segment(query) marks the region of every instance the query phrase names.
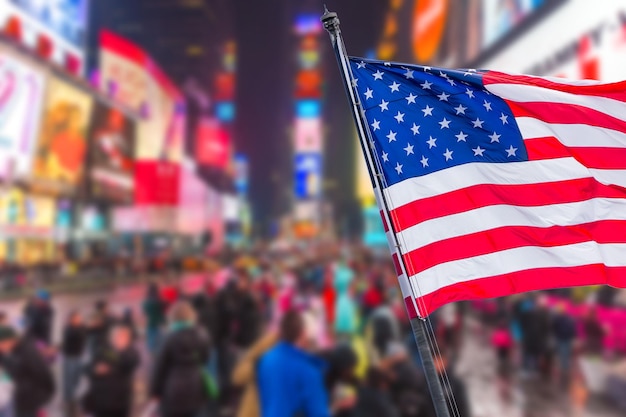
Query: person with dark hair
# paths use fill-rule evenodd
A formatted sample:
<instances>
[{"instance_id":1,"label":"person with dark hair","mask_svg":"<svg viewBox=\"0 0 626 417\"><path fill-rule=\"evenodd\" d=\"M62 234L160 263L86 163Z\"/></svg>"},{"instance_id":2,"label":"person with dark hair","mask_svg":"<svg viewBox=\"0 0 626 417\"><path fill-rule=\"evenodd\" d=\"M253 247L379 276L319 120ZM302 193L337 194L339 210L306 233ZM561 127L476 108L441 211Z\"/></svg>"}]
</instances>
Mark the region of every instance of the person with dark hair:
<instances>
[{"instance_id":1,"label":"person with dark hair","mask_svg":"<svg viewBox=\"0 0 626 417\"><path fill-rule=\"evenodd\" d=\"M144 314L146 318L146 342L149 352L153 354L156 352L160 342L162 328L165 323L166 304L162 299L160 294L158 285L155 283L151 283L148 288L147 294L142 306Z\"/></svg>"},{"instance_id":2,"label":"person with dark hair","mask_svg":"<svg viewBox=\"0 0 626 417\"><path fill-rule=\"evenodd\" d=\"M55 384L53 375L46 361L32 340L29 336L19 337L12 327L0 327L0 366L7 371L15 386L13 405L16 417L36 417L42 408L53 398L55 391Z\"/></svg>"},{"instance_id":3,"label":"person with dark hair","mask_svg":"<svg viewBox=\"0 0 626 417\"><path fill-rule=\"evenodd\" d=\"M116 321L109 311L108 303L104 300L98 300L95 305L94 313L90 320L88 328L89 338L88 337L89 352L92 356L107 346L108 340L108 336L110 329Z\"/></svg>"},{"instance_id":4,"label":"person with dark hair","mask_svg":"<svg viewBox=\"0 0 626 417\"><path fill-rule=\"evenodd\" d=\"M280 342L260 358L257 368L261 413L262 417L291 417L298 415L305 417L330 417L329 397L324 385L324 373L326 365L322 360L308 353L304 349L308 341L304 319L298 312L290 311L283 316L280 325Z\"/></svg>"},{"instance_id":5,"label":"person with dark hair","mask_svg":"<svg viewBox=\"0 0 626 417\"><path fill-rule=\"evenodd\" d=\"M133 377L140 361L139 353L132 343L132 330L124 325L118 325L110 329L107 346L96 352L87 369L87 375L89 379L89 389L83 401L84 408L95 417L130 417L133 401Z\"/></svg>"},{"instance_id":6,"label":"person with dark hair","mask_svg":"<svg viewBox=\"0 0 626 417\"><path fill-rule=\"evenodd\" d=\"M25 322L26 322L27 334L35 340L44 344L50 347L51 341L52 326L54 317L54 310L50 302L50 295L48 291L44 290L38 290L36 296L27 305L24 312Z\"/></svg>"},{"instance_id":7,"label":"person with dark hair","mask_svg":"<svg viewBox=\"0 0 626 417\"><path fill-rule=\"evenodd\" d=\"M86 345L86 332L81 314L77 311L72 311L69 316L67 323L63 331L63 337L61 349L63 356L63 399L65 403L66 411L67 416L77 416L78 412L76 398L76 393L80 380L83 365L82 361Z\"/></svg>"}]
</instances>

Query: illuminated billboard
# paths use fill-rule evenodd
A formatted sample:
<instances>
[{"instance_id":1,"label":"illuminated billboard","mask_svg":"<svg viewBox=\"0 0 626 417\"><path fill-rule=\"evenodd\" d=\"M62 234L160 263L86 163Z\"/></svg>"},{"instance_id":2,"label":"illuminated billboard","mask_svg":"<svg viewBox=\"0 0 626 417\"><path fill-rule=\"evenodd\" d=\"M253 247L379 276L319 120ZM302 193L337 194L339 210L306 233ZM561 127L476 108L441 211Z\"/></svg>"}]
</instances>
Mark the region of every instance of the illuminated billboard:
<instances>
[{"instance_id":1,"label":"illuminated billboard","mask_svg":"<svg viewBox=\"0 0 626 417\"><path fill-rule=\"evenodd\" d=\"M379 59L433 64L450 67L464 66L508 42L518 29L529 24L534 18L545 14L564 0L468 0L464 1L442 0L392 1L385 20L382 36L378 44L377 53Z\"/></svg>"},{"instance_id":2,"label":"illuminated billboard","mask_svg":"<svg viewBox=\"0 0 626 417\"><path fill-rule=\"evenodd\" d=\"M86 43L89 0L0 0L0 27L27 46L60 65L64 65L69 70L74 73L82 72Z\"/></svg>"},{"instance_id":3,"label":"illuminated billboard","mask_svg":"<svg viewBox=\"0 0 626 417\"><path fill-rule=\"evenodd\" d=\"M296 153L321 152L323 144L322 139L322 120L319 118L299 118L295 120L294 143L294 149Z\"/></svg>"},{"instance_id":4,"label":"illuminated billboard","mask_svg":"<svg viewBox=\"0 0 626 417\"><path fill-rule=\"evenodd\" d=\"M135 133L136 127L134 121L127 117L122 111L101 102L96 102L93 111L90 133L90 155L89 188L91 197L123 203L132 203L134 192L134 161Z\"/></svg>"},{"instance_id":5,"label":"illuminated billboard","mask_svg":"<svg viewBox=\"0 0 626 417\"><path fill-rule=\"evenodd\" d=\"M39 131L39 136L36 151L33 161L31 180L34 188L57 194L72 192L79 184L83 177L84 171L84 164L88 146L87 141L87 135L93 102L91 96L85 92L66 82L54 77L49 77L43 115Z\"/></svg>"},{"instance_id":6,"label":"illuminated billboard","mask_svg":"<svg viewBox=\"0 0 626 417\"><path fill-rule=\"evenodd\" d=\"M626 70L626 37L623 32L626 25L626 4L622 2L615 2L598 7L595 3L582 0L566 2L559 10L512 44L500 54L480 64L496 70L581 79L597 79L605 81L622 81Z\"/></svg>"},{"instance_id":7,"label":"illuminated billboard","mask_svg":"<svg viewBox=\"0 0 626 417\"><path fill-rule=\"evenodd\" d=\"M113 100L141 113L143 117L139 122L135 153L136 159L147 160L163 159L172 162L179 162L182 158L186 119L186 114L181 94L175 85L143 49L122 37L104 29L100 34L100 89L108 94Z\"/></svg>"},{"instance_id":8,"label":"illuminated billboard","mask_svg":"<svg viewBox=\"0 0 626 417\"><path fill-rule=\"evenodd\" d=\"M204 117L199 120L196 130L196 139L195 160L200 165L210 166L222 169L226 168L229 162L230 150L230 137L227 130L214 118Z\"/></svg>"},{"instance_id":9,"label":"illuminated billboard","mask_svg":"<svg viewBox=\"0 0 626 417\"><path fill-rule=\"evenodd\" d=\"M6 178L10 176L17 178L26 176L30 173L32 157L36 139L37 130L39 126L44 92L44 76L43 72L23 61L19 60L0 49L0 178Z\"/></svg>"},{"instance_id":10,"label":"illuminated billboard","mask_svg":"<svg viewBox=\"0 0 626 417\"><path fill-rule=\"evenodd\" d=\"M308 199L320 197L322 174L322 157L320 153L302 153L294 155L294 164L295 168L294 177L294 193L297 199Z\"/></svg>"}]
</instances>

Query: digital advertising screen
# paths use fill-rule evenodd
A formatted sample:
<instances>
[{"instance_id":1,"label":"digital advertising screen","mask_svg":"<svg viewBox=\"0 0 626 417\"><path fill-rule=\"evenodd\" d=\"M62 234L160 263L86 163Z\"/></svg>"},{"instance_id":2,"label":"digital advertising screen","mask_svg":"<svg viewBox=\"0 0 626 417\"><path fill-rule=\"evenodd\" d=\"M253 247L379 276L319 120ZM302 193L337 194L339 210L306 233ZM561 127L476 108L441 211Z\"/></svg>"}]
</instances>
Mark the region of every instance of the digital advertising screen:
<instances>
[{"instance_id":1,"label":"digital advertising screen","mask_svg":"<svg viewBox=\"0 0 626 417\"><path fill-rule=\"evenodd\" d=\"M481 57L508 42L515 31L538 15L543 15L554 6L563 2L563 0L467 0L463 1L447 0L407 0L392 2L384 23L383 32L377 51L378 59L402 61L450 67L463 67L475 61Z\"/></svg>"},{"instance_id":2,"label":"digital advertising screen","mask_svg":"<svg viewBox=\"0 0 626 417\"><path fill-rule=\"evenodd\" d=\"M30 171L33 151L40 120L45 80L43 72L25 62L19 60L0 49L0 178L19 178L27 176Z\"/></svg>"},{"instance_id":3,"label":"digital advertising screen","mask_svg":"<svg viewBox=\"0 0 626 417\"><path fill-rule=\"evenodd\" d=\"M41 189L54 193L63 193L72 192L79 184L83 177L85 159L88 147L87 136L93 102L91 96L71 84L54 77L50 77L48 85L35 155L33 159L32 176L32 184L35 189Z\"/></svg>"},{"instance_id":4,"label":"digital advertising screen","mask_svg":"<svg viewBox=\"0 0 626 417\"><path fill-rule=\"evenodd\" d=\"M319 153L303 153L301 154L296 154L294 164L295 165L294 192L296 198L301 199L317 198L321 191L322 167L322 155Z\"/></svg>"},{"instance_id":5,"label":"digital advertising screen","mask_svg":"<svg viewBox=\"0 0 626 417\"><path fill-rule=\"evenodd\" d=\"M195 158L198 164L222 169L226 168L229 162L230 150L230 137L226 129L216 119L208 117L204 117L199 120L196 130L196 149Z\"/></svg>"},{"instance_id":6,"label":"digital advertising screen","mask_svg":"<svg viewBox=\"0 0 626 417\"><path fill-rule=\"evenodd\" d=\"M582 0L568 1L556 11L523 36L518 39L500 53L482 63L483 67L501 71L560 77L575 79L592 79L611 82L622 81L626 73L626 2L608 2L600 7L595 3Z\"/></svg>"},{"instance_id":7,"label":"digital advertising screen","mask_svg":"<svg viewBox=\"0 0 626 417\"><path fill-rule=\"evenodd\" d=\"M90 131L90 141L89 176L88 188L92 197L121 203L132 203L134 194L134 174L135 122L118 109L101 102L96 102L93 109L92 120Z\"/></svg>"},{"instance_id":8,"label":"digital advertising screen","mask_svg":"<svg viewBox=\"0 0 626 417\"><path fill-rule=\"evenodd\" d=\"M86 40L86 33L88 17L88 0L9 0L15 7L47 29L56 36L73 45L82 48L84 47Z\"/></svg>"}]
</instances>

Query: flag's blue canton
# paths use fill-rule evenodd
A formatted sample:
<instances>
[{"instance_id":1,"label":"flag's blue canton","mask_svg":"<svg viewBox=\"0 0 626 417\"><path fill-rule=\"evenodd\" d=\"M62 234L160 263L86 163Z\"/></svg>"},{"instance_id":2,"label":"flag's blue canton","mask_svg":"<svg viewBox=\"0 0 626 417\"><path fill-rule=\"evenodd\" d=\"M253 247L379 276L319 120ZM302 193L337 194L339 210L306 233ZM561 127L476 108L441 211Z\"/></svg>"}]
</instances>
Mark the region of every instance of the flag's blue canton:
<instances>
[{"instance_id":1,"label":"flag's blue canton","mask_svg":"<svg viewBox=\"0 0 626 417\"><path fill-rule=\"evenodd\" d=\"M474 163L502 163L528 160L526 148L510 108L504 101L488 92L483 86L482 75L474 70L461 71L409 65L404 65L352 58L351 65L359 95L374 142L375 149L388 185L394 184L407 178L420 176L461 164Z\"/></svg>"}]
</instances>

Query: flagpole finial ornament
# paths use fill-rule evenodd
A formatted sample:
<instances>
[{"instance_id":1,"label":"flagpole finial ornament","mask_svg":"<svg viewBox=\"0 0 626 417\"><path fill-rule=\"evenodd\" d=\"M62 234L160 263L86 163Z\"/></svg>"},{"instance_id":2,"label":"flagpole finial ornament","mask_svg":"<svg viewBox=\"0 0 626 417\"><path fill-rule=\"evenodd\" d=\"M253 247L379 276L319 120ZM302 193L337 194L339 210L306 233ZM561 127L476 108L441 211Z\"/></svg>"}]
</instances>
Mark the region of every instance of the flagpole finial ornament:
<instances>
[{"instance_id":1,"label":"flagpole finial ornament","mask_svg":"<svg viewBox=\"0 0 626 417\"><path fill-rule=\"evenodd\" d=\"M320 19L323 24L325 29L331 34L336 35L339 31L339 24L340 24L337 13L329 11L325 4L324 7L324 13Z\"/></svg>"}]
</instances>

